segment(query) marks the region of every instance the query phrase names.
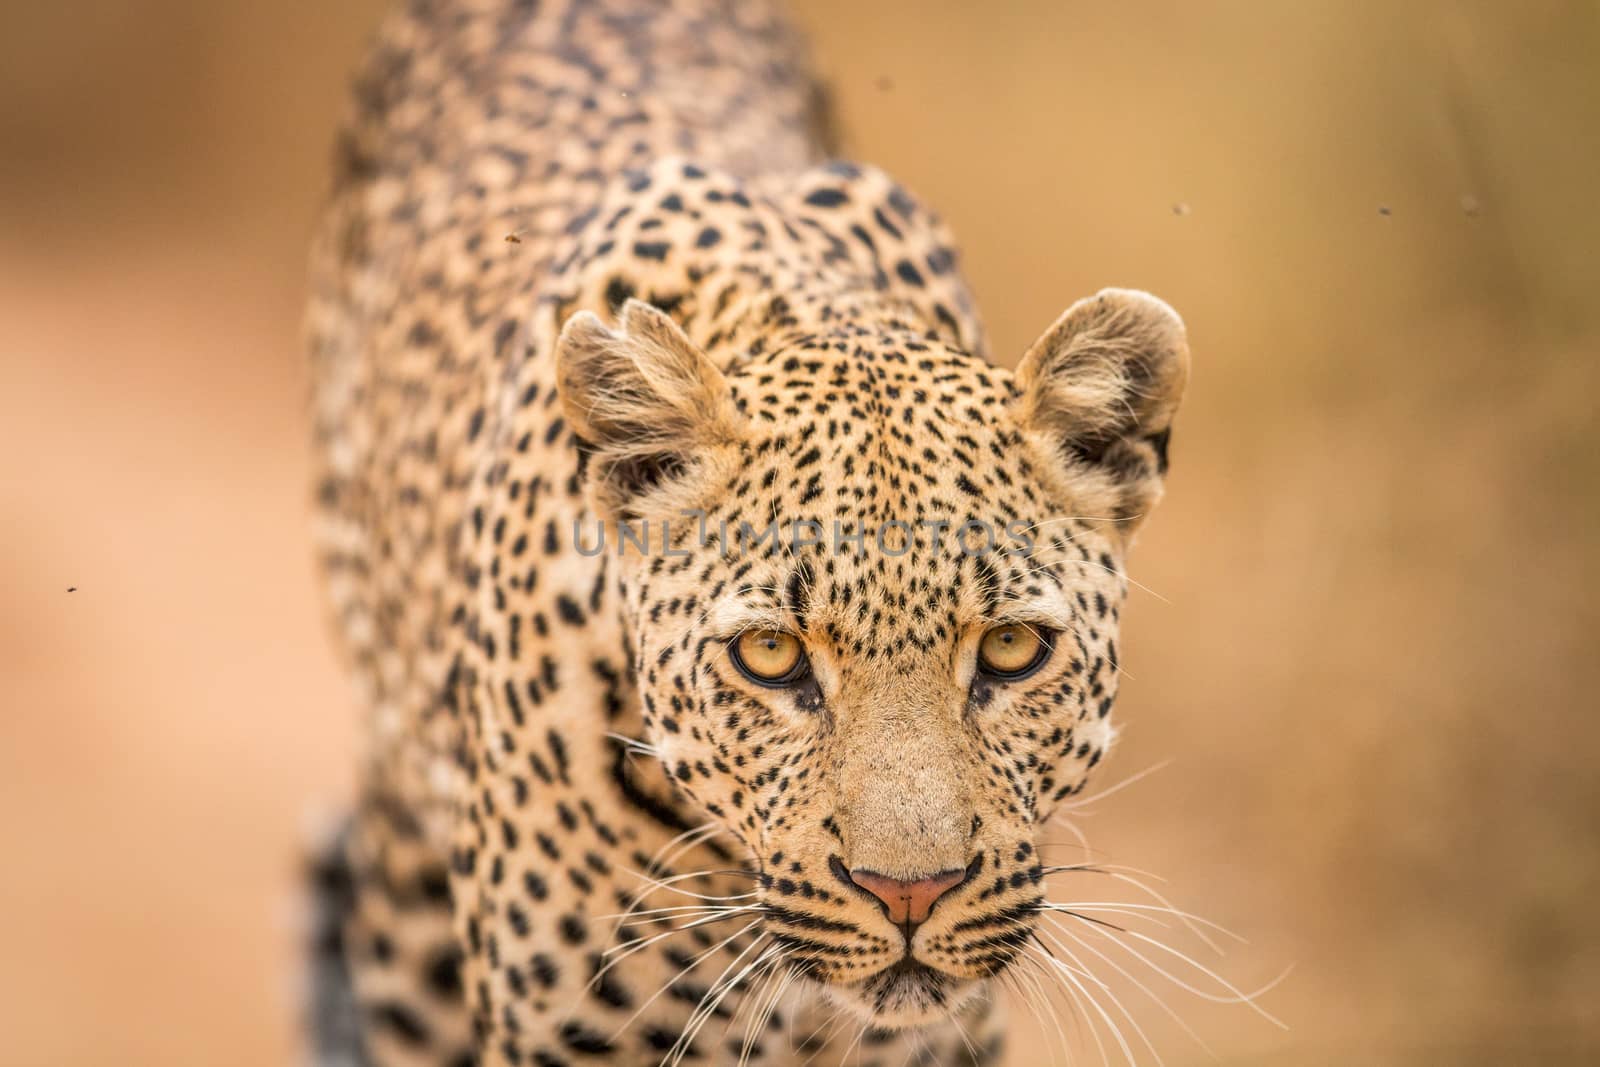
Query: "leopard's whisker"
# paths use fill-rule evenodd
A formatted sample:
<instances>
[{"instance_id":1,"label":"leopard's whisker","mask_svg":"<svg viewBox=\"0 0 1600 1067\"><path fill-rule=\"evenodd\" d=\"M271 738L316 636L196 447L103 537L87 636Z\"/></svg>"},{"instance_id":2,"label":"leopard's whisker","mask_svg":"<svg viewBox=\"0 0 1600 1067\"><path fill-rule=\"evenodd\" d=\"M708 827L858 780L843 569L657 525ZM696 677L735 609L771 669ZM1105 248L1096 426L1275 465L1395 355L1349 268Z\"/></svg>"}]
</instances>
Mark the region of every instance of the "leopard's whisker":
<instances>
[{"instance_id":1,"label":"leopard's whisker","mask_svg":"<svg viewBox=\"0 0 1600 1067\"><path fill-rule=\"evenodd\" d=\"M1056 1000L1048 995L1059 991L1066 994L1066 1004L1073 1020L1081 1028L1089 1033L1100 1055L1103 1065L1109 1064L1109 1057L1094 1020L1083 1003L1083 995L1071 985L1064 982L1054 971L1051 960L1044 959L1049 950L1039 940L1038 947L1030 944L1021 959L1028 964L1031 976L1038 987L1045 991L1050 1004L1054 1004ZM1063 1033L1063 1048L1071 1049Z\"/></svg>"},{"instance_id":2,"label":"leopard's whisker","mask_svg":"<svg viewBox=\"0 0 1600 1067\"><path fill-rule=\"evenodd\" d=\"M754 960L735 971L742 959L771 935L763 931L742 951L736 956L712 984L696 1007L684 1029L662 1063L677 1067L688 1052L695 1038L721 1003L741 981L757 967L783 951L775 946L767 946Z\"/></svg>"},{"instance_id":3,"label":"leopard's whisker","mask_svg":"<svg viewBox=\"0 0 1600 1067\"><path fill-rule=\"evenodd\" d=\"M847 1061L851 1053L856 1051L870 1026L868 1021L862 1020L855 1036L840 1055L839 1063L842 1067Z\"/></svg>"},{"instance_id":4,"label":"leopard's whisker","mask_svg":"<svg viewBox=\"0 0 1600 1067\"><path fill-rule=\"evenodd\" d=\"M1051 969L1063 969L1071 971L1078 977L1093 984L1103 986L1103 982L1090 971L1082 967L1081 963L1073 961L1076 967L1056 958L1054 954L1044 942L1039 931L1035 930L1030 935L1040 948L1044 949Z\"/></svg>"},{"instance_id":5,"label":"leopard's whisker","mask_svg":"<svg viewBox=\"0 0 1600 1067\"><path fill-rule=\"evenodd\" d=\"M616 1031L613 1040L625 1033L645 1010L669 989L701 963L758 925L759 920L750 923L734 933L707 948L692 958L690 966L680 969L650 995Z\"/></svg>"},{"instance_id":6,"label":"leopard's whisker","mask_svg":"<svg viewBox=\"0 0 1600 1067\"><path fill-rule=\"evenodd\" d=\"M759 1010L753 1012L747 1021L737 1067L747 1067L751 1054L795 971L792 967L786 968L779 976L778 965L784 961L780 956L767 971L762 990L757 992L752 1002L760 1005ZM768 986L772 987L770 993L765 990Z\"/></svg>"},{"instance_id":7,"label":"leopard's whisker","mask_svg":"<svg viewBox=\"0 0 1600 1067\"><path fill-rule=\"evenodd\" d=\"M1169 758L1152 765L1102 790L1087 796L1077 797L1062 803L1057 810L1064 812L1076 812L1085 807L1105 799L1142 780L1171 766L1176 760Z\"/></svg>"},{"instance_id":8,"label":"leopard's whisker","mask_svg":"<svg viewBox=\"0 0 1600 1067\"><path fill-rule=\"evenodd\" d=\"M1019 1003L1028 1014L1043 1019L1046 1013L1041 1012L1038 1003L1020 982L1017 968L1011 967L990 977L994 984L1006 997ZM1052 1064L1054 1064L1055 1050L1051 1046Z\"/></svg>"},{"instance_id":9,"label":"leopard's whisker","mask_svg":"<svg viewBox=\"0 0 1600 1067\"><path fill-rule=\"evenodd\" d=\"M1114 905L1102 906L1086 906L1081 908L1074 904L1060 904L1058 905L1041 905L1037 910L1042 912L1066 914L1089 921L1102 921L1090 913L1102 913L1124 918L1141 919L1165 930L1171 930L1174 925L1163 921L1154 915L1146 912L1132 911Z\"/></svg>"},{"instance_id":10,"label":"leopard's whisker","mask_svg":"<svg viewBox=\"0 0 1600 1067\"><path fill-rule=\"evenodd\" d=\"M802 1063L800 1067L809 1067L823 1049L827 1048L833 1040L841 1022L849 1017L847 1009L843 1004L837 1004L827 1018L815 1027L808 1040L815 1043L815 1047ZM816 1041L818 1035L822 1035L821 1041Z\"/></svg>"},{"instance_id":11,"label":"leopard's whisker","mask_svg":"<svg viewBox=\"0 0 1600 1067\"><path fill-rule=\"evenodd\" d=\"M1141 1042L1160 1066L1164 1062L1155 1046L1138 1021L1129 1010L1121 998L1105 981L1099 980L1101 989L1114 1007L1127 1022ZM1068 946L1059 937L1047 934L1051 941L1066 955L1084 969L1088 969L1088 965L1081 962Z\"/></svg>"},{"instance_id":12,"label":"leopard's whisker","mask_svg":"<svg viewBox=\"0 0 1600 1067\"><path fill-rule=\"evenodd\" d=\"M1090 911L1100 910L1136 914L1143 913L1171 915L1178 918L1185 918L1231 938L1243 944L1249 943L1246 939L1223 926L1201 916L1164 906L1123 902L1082 902L1060 903L1047 901L1040 905L1040 910L1049 911L1063 910Z\"/></svg>"},{"instance_id":13,"label":"leopard's whisker","mask_svg":"<svg viewBox=\"0 0 1600 1067\"><path fill-rule=\"evenodd\" d=\"M1082 1024L1094 1041L1101 1058L1103 1067L1109 1067L1109 1052L1100 1034L1100 1029L1089 1009L1091 1004L1097 1013L1103 1014L1098 1003L1080 981L1062 981L1072 975L1062 973L1062 969L1072 970L1067 964L1055 958L1054 953L1035 930L1033 934L1027 958L1039 968L1043 979L1048 980L1051 987L1065 991L1076 1010L1082 1014ZM1085 975L1087 981L1099 983L1092 975Z\"/></svg>"},{"instance_id":14,"label":"leopard's whisker","mask_svg":"<svg viewBox=\"0 0 1600 1067\"><path fill-rule=\"evenodd\" d=\"M1225 954L1223 950L1210 936L1206 934L1199 923L1186 917L1181 909L1177 909L1165 895L1143 883L1139 879L1115 869L1108 869L1108 877L1135 886L1163 907L1171 909L1169 913L1178 918L1188 930L1214 952L1220 956Z\"/></svg>"},{"instance_id":15,"label":"leopard's whisker","mask_svg":"<svg viewBox=\"0 0 1600 1067\"><path fill-rule=\"evenodd\" d=\"M1027 993L1027 999L1034 1005L1037 1015L1051 1020L1058 1042L1051 1045L1052 1065L1056 1062L1058 1049L1063 1054L1070 1056L1070 1045L1058 1013L1052 1010L1054 1005L1039 975L1035 971L1038 965L1025 955L1021 958L1029 965L1030 969L1004 972L1017 988ZM1028 984L1027 988L1023 986L1024 979ZM1076 1014L1076 1008L1068 1008Z\"/></svg>"},{"instance_id":16,"label":"leopard's whisker","mask_svg":"<svg viewBox=\"0 0 1600 1067\"><path fill-rule=\"evenodd\" d=\"M958 1012L952 1011L948 1017L948 1022L954 1027L973 1063L978 1063L982 1061L982 1057L973 1043L965 1028L960 1021Z\"/></svg>"},{"instance_id":17,"label":"leopard's whisker","mask_svg":"<svg viewBox=\"0 0 1600 1067\"><path fill-rule=\"evenodd\" d=\"M1132 1067L1137 1063L1130 1046L1119 1025L1078 976L1079 973L1086 973L1081 962L1058 943L1056 947L1065 953L1077 967L1066 967L1052 952L1047 954L1047 958L1061 976L1079 990L1106 1025L1128 1064ZM1096 978L1095 983L1117 1004L1116 998L1100 979ZM1041 937L1040 944L1044 943Z\"/></svg>"},{"instance_id":18,"label":"leopard's whisker","mask_svg":"<svg viewBox=\"0 0 1600 1067\"><path fill-rule=\"evenodd\" d=\"M696 927L727 918L732 916L718 916L683 924L647 938L608 948L599 954L604 961L585 985L584 990L596 989L599 983L610 970L633 955L669 937ZM562 1020L569 1020L581 1002L575 999ZM759 924L759 918L743 929ZM740 935L737 931L726 940L731 940Z\"/></svg>"},{"instance_id":19,"label":"leopard's whisker","mask_svg":"<svg viewBox=\"0 0 1600 1067\"><path fill-rule=\"evenodd\" d=\"M725 1035L741 1014L746 1014L746 1007L750 1008L739 1047L740 1051L738 1067L744 1067L748 1062L751 1050L754 1045L759 1026L763 1025L767 1014L766 1007L774 993L774 986L781 988L777 967L768 967L762 975L759 986L741 1003L737 1012L724 1029Z\"/></svg>"},{"instance_id":20,"label":"leopard's whisker","mask_svg":"<svg viewBox=\"0 0 1600 1067\"><path fill-rule=\"evenodd\" d=\"M1216 1054L1190 1025L1152 989L1106 954L1097 949L1087 941L1070 931L1063 924L1058 927L1058 933L1066 936L1078 944L1086 951L1099 958L1143 992L1203 1050L1215 1060Z\"/></svg>"},{"instance_id":21,"label":"leopard's whisker","mask_svg":"<svg viewBox=\"0 0 1600 1067\"><path fill-rule=\"evenodd\" d=\"M706 872L692 872L663 879L653 878L643 873L629 868L618 868L637 877L649 887L697 899L711 901L727 901L751 898L760 895L756 890L736 894L720 895L704 894L681 888L673 883L704 877Z\"/></svg>"},{"instance_id":22,"label":"leopard's whisker","mask_svg":"<svg viewBox=\"0 0 1600 1067\"><path fill-rule=\"evenodd\" d=\"M607 731L604 736L619 743L631 752L643 755L659 758L659 753L656 747L648 742L631 736L613 731Z\"/></svg>"},{"instance_id":23,"label":"leopard's whisker","mask_svg":"<svg viewBox=\"0 0 1600 1067\"><path fill-rule=\"evenodd\" d=\"M1136 931L1112 927L1090 920L1089 928L1110 939L1126 952L1178 987L1204 1000L1221 1004L1243 1004L1267 1021L1282 1029L1288 1030L1287 1024L1255 1003L1256 999L1282 982L1293 969L1289 969L1254 993L1244 993L1218 974L1179 950ZM1118 934L1136 939L1177 958L1205 976L1227 992L1226 997L1198 988L1155 962L1126 943Z\"/></svg>"},{"instance_id":24,"label":"leopard's whisker","mask_svg":"<svg viewBox=\"0 0 1600 1067\"><path fill-rule=\"evenodd\" d=\"M1090 855L1097 851L1092 848L1084 831L1071 819L1062 814L1059 809L1052 812L1049 820L1065 828L1079 842L1079 846L1085 855Z\"/></svg>"},{"instance_id":25,"label":"leopard's whisker","mask_svg":"<svg viewBox=\"0 0 1600 1067\"><path fill-rule=\"evenodd\" d=\"M596 916L596 920L618 919L642 921L650 917L694 912L699 913L711 913L759 909L759 905L750 904L742 905L685 905L635 910Z\"/></svg>"},{"instance_id":26,"label":"leopard's whisker","mask_svg":"<svg viewBox=\"0 0 1600 1067\"><path fill-rule=\"evenodd\" d=\"M1110 876L1117 872L1148 878L1166 885L1169 880L1148 870L1125 864L1095 862L1048 867L1044 868L1047 873L1080 871L1103 874ZM1069 847L1067 843L1057 842L1040 843L1040 847Z\"/></svg>"},{"instance_id":27,"label":"leopard's whisker","mask_svg":"<svg viewBox=\"0 0 1600 1067\"><path fill-rule=\"evenodd\" d=\"M639 907L657 888L709 901L711 908L732 907L726 902L737 899L746 899L757 894L752 893L721 897L694 893L674 887L674 883L709 876L711 872L697 871L661 878L653 878L643 873L628 870L647 884L634 892L629 899L627 910L621 914L611 932L613 938L628 922L628 916L638 913ZM657 852L657 857L661 856L663 850L685 839L695 839L695 835L702 835L700 839L717 828L715 823L707 823L683 832ZM655 867L658 859L653 858L648 866Z\"/></svg>"},{"instance_id":28,"label":"leopard's whisker","mask_svg":"<svg viewBox=\"0 0 1600 1067\"><path fill-rule=\"evenodd\" d=\"M668 871L671 863L681 852L713 836L723 828L714 820L683 831L662 845L654 854L645 866L647 871L661 870Z\"/></svg>"},{"instance_id":29,"label":"leopard's whisker","mask_svg":"<svg viewBox=\"0 0 1600 1067\"><path fill-rule=\"evenodd\" d=\"M1107 877L1133 886L1160 905L1183 924L1185 928L1219 956L1226 953L1204 930L1205 925L1216 926L1208 921L1193 917L1175 906L1171 900L1133 875L1138 875L1160 881L1165 880L1150 872L1119 864L1096 864L1092 867L1085 865L1073 865L1059 869L1063 871L1086 871L1103 875ZM1221 927L1215 927L1220 932L1242 941L1237 935ZM1069 820L1062 820L1062 824L1077 833L1077 829ZM1046 873L1056 873L1047 868Z\"/></svg>"},{"instance_id":30,"label":"leopard's whisker","mask_svg":"<svg viewBox=\"0 0 1600 1067\"><path fill-rule=\"evenodd\" d=\"M735 908L717 908L705 911L658 915L626 920L618 924L619 929L638 927L657 927L682 920L692 920L722 916L732 916L741 914L758 915L766 910L758 905L748 905ZM688 929L685 925L673 929Z\"/></svg>"},{"instance_id":31,"label":"leopard's whisker","mask_svg":"<svg viewBox=\"0 0 1600 1067\"><path fill-rule=\"evenodd\" d=\"M616 956L619 961L670 936L717 922L738 917L738 912L729 912L698 918L645 938L620 945L612 946L600 952L602 956Z\"/></svg>"}]
</instances>

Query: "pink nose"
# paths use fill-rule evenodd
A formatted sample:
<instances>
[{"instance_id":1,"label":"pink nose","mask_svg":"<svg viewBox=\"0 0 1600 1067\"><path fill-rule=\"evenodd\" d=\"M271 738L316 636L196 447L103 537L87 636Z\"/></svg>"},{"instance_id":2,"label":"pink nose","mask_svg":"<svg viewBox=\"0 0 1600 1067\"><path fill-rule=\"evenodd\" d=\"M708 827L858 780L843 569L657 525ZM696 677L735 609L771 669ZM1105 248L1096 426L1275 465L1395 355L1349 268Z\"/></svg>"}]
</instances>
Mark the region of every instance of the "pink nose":
<instances>
[{"instance_id":1,"label":"pink nose","mask_svg":"<svg viewBox=\"0 0 1600 1067\"><path fill-rule=\"evenodd\" d=\"M898 880L860 868L849 870L850 880L879 899L885 906L888 917L897 925L916 925L926 921L935 901L945 893L964 882L968 872L963 869L954 869L913 881Z\"/></svg>"}]
</instances>

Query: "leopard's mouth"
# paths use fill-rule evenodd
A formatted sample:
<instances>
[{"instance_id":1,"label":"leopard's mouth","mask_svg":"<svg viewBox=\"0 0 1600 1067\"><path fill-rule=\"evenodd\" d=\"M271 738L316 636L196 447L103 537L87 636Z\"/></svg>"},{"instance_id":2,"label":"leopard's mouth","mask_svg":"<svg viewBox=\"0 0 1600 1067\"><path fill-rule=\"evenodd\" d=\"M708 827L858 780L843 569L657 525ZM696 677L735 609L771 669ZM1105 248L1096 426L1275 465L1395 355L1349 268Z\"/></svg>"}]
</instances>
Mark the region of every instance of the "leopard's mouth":
<instances>
[{"instance_id":1,"label":"leopard's mouth","mask_svg":"<svg viewBox=\"0 0 1600 1067\"><path fill-rule=\"evenodd\" d=\"M845 984L829 984L824 987L835 1000L853 1010L864 1020L875 1026L894 1028L922 1025L945 1019L982 991L985 979L953 976L919 961L908 953L894 964L858 981Z\"/></svg>"}]
</instances>

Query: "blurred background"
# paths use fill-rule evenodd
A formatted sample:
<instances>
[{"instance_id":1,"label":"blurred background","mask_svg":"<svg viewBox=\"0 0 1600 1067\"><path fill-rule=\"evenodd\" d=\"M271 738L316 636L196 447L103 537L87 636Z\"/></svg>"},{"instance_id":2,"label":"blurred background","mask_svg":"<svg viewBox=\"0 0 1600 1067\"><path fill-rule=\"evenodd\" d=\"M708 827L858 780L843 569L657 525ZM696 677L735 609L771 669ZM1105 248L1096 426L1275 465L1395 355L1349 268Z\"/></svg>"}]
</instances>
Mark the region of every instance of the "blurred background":
<instances>
[{"instance_id":1,"label":"blurred background","mask_svg":"<svg viewBox=\"0 0 1600 1067\"><path fill-rule=\"evenodd\" d=\"M1214 966L1247 989L1295 968L1263 1001L1290 1029L1168 989L1164 995L1227 1064L1600 1063L1600 664L1595 593L1600 489L1600 6L1592 2L996 3L810 0L796 5L834 92L849 154L883 165L948 215L962 241L999 361L1011 362L1069 301L1112 283L1155 290L1188 318L1197 369L1175 441L1171 493L1134 554L1138 591L1127 612L1124 740L1099 784L1171 763L1079 815L1098 858L1159 873L1172 900L1248 937ZM344 804L356 738L353 711L329 650L308 548L307 380L298 335L305 255L348 73L387 0L7 2L0 16L0 583L0 1064L277 1066L295 1059L294 876L307 829ZM1212 1062L1134 989L1123 991L1170 1064ZM1042 1062L1053 1027L1024 1016L1012 1062Z\"/></svg>"}]
</instances>

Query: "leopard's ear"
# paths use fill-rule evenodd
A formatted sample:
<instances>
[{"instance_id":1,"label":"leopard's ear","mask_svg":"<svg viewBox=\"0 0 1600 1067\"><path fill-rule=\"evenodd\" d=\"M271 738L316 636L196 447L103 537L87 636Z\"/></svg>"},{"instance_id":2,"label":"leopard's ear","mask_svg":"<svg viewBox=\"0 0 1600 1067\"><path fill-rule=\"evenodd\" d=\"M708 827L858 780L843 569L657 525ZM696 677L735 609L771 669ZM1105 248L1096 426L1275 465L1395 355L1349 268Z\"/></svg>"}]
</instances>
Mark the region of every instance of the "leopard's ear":
<instances>
[{"instance_id":1,"label":"leopard's ear","mask_svg":"<svg viewBox=\"0 0 1600 1067\"><path fill-rule=\"evenodd\" d=\"M587 455L587 473L598 507L617 518L628 519L659 510L666 512L694 505L690 500L708 464L738 438L742 420L723 375L667 314L639 300L629 300L621 310L616 328L609 328L593 312L581 311L567 319L555 348L558 388L566 418Z\"/></svg>"},{"instance_id":2,"label":"leopard's ear","mask_svg":"<svg viewBox=\"0 0 1600 1067\"><path fill-rule=\"evenodd\" d=\"M1109 509L1117 529L1129 535L1159 500L1167 467L1171 425L1185 389L1190 363L1184 323L1170 306L1145 291L1106 289L1071 306L1030 348L1017 368L1015 380L1020 392L1015 411L1019 423L1065 467L1067 490Z\"/></svg>"}]
</instances>

